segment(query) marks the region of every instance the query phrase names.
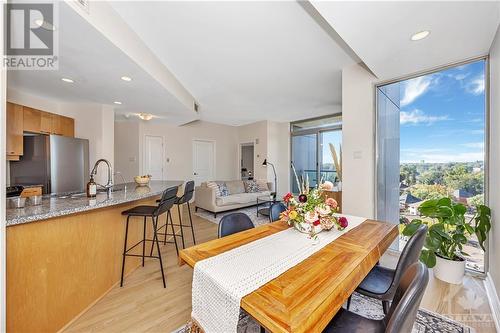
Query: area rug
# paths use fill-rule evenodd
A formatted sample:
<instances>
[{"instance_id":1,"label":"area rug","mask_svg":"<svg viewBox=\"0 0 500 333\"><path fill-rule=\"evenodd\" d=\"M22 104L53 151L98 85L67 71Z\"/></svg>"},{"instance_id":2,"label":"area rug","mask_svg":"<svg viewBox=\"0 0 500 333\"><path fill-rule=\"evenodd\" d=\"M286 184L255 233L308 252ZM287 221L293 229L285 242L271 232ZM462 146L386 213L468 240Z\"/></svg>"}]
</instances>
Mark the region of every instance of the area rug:
<instances>
[{"instance_id":1,"label":"area rug","mask_svg":"<svg viewBox=\"0 0 500 333\"><path fill-rule=\"evenodd\" d=\"M213 213L204 210L200 208L195 214L195 215L207 220L213 223L218 224L223 216L229 214L233 213L240 212L244 213L250 217L255 226L265 224L270 222L268 216L265 216L259 213L257 218L257 209L255 205L250 207L243 208L241 209L224 212L217 213L217 217L215 219ZM264 207L263 205L259 205L259 209Z\"/></svg>"},{"instance_id":2,"label":"area rug","mask_svg":"<svg viewBox=\"0 0 500 333\"><path fill-rule=\"evenodd\" d=\"M473 329L460 323L433 312L422 309L418 309L416 321L412 329L412 333L475 333ZM380 319L384 317L382 307L380 302L354 292L351 303L350 310L371 319ZM237 330L238 333L260 333L260 326L247 314L242 309ZM173 333L190 333L190 325L189 324L172 332Z\"/></svg>"}]
</instances>

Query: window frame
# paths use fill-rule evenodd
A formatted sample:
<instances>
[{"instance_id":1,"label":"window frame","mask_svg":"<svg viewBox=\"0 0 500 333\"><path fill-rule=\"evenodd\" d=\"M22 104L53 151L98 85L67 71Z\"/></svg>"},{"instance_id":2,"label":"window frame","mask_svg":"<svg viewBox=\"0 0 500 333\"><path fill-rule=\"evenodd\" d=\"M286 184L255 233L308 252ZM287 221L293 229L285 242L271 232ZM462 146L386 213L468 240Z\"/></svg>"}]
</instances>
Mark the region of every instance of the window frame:
<instances>
[{"instance_id":1,"label":"window frame","mask_svg":"<svg viewBox=\"0 0 500 333\"><path fill-rule=\"evenodd\" d=\"M378 198L377 191L379 159L378 142L379 138L378 129L378 99L377 88L394 83L400 82L426 75L440 72L447 69L480 61L484 61L485 89L485 112L484 116L485 122L484 149L484 199L485 205L489 205L489 178L490 167L489 163L490 145L490 72L489 55L484 55L440 66L427 70L396 78L375 83L373 88L374 100L374 143L374 157L375 161L374 168L374 191L375 199L374 212L376 217L378 217ZM486 251L484 251L484 272L480 272L467 268L467 272L474 276L485 278L489 270L489 234L485 245Z\"/></svg>"}]
</instances>

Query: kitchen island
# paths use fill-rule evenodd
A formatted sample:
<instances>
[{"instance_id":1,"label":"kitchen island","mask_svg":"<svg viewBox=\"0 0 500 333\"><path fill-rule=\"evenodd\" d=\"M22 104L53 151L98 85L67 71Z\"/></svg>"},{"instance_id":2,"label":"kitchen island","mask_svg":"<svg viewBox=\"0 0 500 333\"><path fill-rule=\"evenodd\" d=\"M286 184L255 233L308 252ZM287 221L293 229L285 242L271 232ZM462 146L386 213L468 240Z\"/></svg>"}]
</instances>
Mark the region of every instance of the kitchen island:
<instances>
[{"instance_id":1,"label":"kitchen island","mask_svg":"<svg viewBox=\"0 0 500 333\"><path fill-rule=\"evenodd\" d=\"M60 330L98 300L119 282L124 238L125 219L120 212L138 205L156 205L156 200L167 187L182 185L182 181L152 181L149 186L138 187L133 183L115 186L111 194L99 193L96 198L90 199L80 194L52 196L44 196L41 205L7 210L6 222L7 226L7 332L55 332ZM142 238L142 217L136 221L131 220L128 237L128 244L134 244ZM128 257L124 269L127 275L141 264L140 258ZM177 214L172 214L176 224ZM162 288L160 280L157 288ZM166 217L160 217L162 223Z\"/></svg>"}]
</instances>

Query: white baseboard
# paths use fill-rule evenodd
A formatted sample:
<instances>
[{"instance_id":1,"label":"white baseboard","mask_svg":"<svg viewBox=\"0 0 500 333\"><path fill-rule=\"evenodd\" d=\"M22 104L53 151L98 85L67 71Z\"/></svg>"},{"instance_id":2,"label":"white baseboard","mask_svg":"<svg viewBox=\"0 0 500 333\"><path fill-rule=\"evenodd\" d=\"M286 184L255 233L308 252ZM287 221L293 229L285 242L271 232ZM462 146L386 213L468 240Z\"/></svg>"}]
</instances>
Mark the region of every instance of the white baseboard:
<instances>
[{"instance_id":1,"label":"white baseboard","mask_svg":"<svg viewBox=\"0 0 500 333\"><path fill-rule=\"evenodd\" d=\"M484 284L486 292L492 313L492 314L497 332L500 332L500 301L494 284L491 276L489 272L488 272L484 281Z\"/></svg>"}]
</instances>

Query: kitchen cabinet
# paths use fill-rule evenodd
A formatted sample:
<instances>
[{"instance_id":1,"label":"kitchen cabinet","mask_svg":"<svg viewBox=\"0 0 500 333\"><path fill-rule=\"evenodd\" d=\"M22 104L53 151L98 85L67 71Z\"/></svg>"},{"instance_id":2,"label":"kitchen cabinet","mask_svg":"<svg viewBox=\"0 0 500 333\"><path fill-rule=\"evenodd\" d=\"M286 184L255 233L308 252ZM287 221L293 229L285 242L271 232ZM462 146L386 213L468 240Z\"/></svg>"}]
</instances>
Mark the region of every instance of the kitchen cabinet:
<instances>
[{"instance_id":1,"label":"kitchen cabinet","mask_svg":"<svg viewBox=\"0 0 500 333\"><path fill-rule=\"evenodd\" d=\"M68 117L52 114L51 124L51 130L52 134L62 135L63 136L74 137L74 119Z\"/></svg>"},{"instance_id":2,"label":"kitchen cabinet","mask_svg":"<svg viewBox=\"0 0 500 333\"><path fill-rule=\"evenodd\" d=\"M23 156L23 113L22 106L11 103L7 103L7 108L6 119L7 123L6 130L6 144L7 160L19 160L19 156Z\"/></svg>"},{"instance_id":3,"label":"kitchen cabinet","mask_svg":"<svg viewBox=\"0 0 500 333\"><path fill-rule=\"evenodd\" d=\"M24 131L34 133L49 134L53 134L65 136L74 137L74 119L67 117L50 113L32 108L23 106Z\"/></svg>"},{"instance_id":4,"label":"kitchen cabinet","mask_svg":"<svg viewBox=\"0 0 500 333\"><path fill-rule=\"evenodd\" d=\"M38 110L29 107L21 106L23 115L23 125L24 131L36 133L41 133L41 112Z\"/></svg>"}]
</instances>

